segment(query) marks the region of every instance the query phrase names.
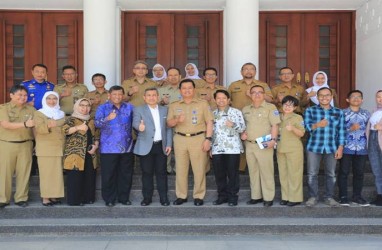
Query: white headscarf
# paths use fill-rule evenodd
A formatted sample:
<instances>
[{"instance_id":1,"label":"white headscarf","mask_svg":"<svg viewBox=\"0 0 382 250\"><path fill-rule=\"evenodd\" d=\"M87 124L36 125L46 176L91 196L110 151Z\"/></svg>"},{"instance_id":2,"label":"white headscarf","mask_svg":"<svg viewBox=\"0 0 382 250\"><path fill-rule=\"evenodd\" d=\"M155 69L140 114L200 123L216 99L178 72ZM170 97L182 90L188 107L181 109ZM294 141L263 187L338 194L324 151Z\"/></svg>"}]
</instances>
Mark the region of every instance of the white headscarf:
<instances>
[{"instance_id":1,"label":"white headscarf","mask_svg":"<svg viewBox=\"0 0 382 250\"><path fill-rule=\"evenodd\" d=\"M186 74L185 78L188 79L202 79L199 76L199 72L197 66L193 63L188 63L187 65L186 63L185 70ZM189 74L188 76L187 70L187 66L188 66L191 65L193 66L195 70L194 69L195 74L191 76Z\"/></svg>"},{"instance_id":2,"label":"white headscarf","mask_svg":"<svg viewBox=\"0 0 382 250\"><path fill-rule=\"evenodd\" d=\"M314 91L316 92L320 89L325 87L330 88L327 82L328 82L328 78L326 73L322 71L317 71L313 76L312 80L313 84L313 86L307 89L306 90L307 93L311 93L309 92ZM320 74L321 74L324 76L325 80L324 85L323 83L320 87L316 81L316 76ZM317 95L310 97L310 100L317 105L319 104L319 102L317 98ZM333 98L330 103L331 106L334 107L334 103Z\"/></svg>"},{"instance_id":3,"label":"white headscarf","mask_svg":"<svg viewBox=\"0 0 382 250\"><path fill-rule=\"evenodd\" d=\"M153 76L152 80L157 81L163 80L167 78L167 73L164 67L160 64L155 64L153 67ZM154 72L154 70L157 67L161 67L163 69L163 73L164 72L162 77L157 77Z\"/></svg>"},{"instance_id":4,"label":"white headscarf","mask_svg":"<svg viewBox=\"0 0 382 250\"><path fill-rule=\"evenodd\" d=\"M59 102L59 98L58 93L57 93L53 91L49 91L45 93L42 99L42 108L38 110L38 111L42 113L49 118L56 120L57 120L61 119L65 117L65 113L64 112L60 110ZM53 107L48 106L46 100L49 95L53 95L57 97L57 102L55 106Z\"/></svg>"}]
</instances>

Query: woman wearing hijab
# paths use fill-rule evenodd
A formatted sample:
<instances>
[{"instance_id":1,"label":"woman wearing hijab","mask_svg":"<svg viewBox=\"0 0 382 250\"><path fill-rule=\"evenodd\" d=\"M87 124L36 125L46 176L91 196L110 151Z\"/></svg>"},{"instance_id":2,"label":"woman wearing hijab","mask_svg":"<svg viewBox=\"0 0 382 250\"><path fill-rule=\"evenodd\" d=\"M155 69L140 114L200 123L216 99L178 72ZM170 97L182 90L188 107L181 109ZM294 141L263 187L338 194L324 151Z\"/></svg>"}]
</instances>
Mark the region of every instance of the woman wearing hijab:
<instances>
[{"instance_id":1,"label":"woman wearing hijab","mask_svg":"<svg viewBox=\"0 0 382 250\"><path fill-rule=\"evenodd\" d=\"M155 64L152 71L153 71L153 76L152 80L156 82L159 88L160 87L166 85L167 81L166 82L167 77L167 73L164 67L160 64Z\"/></svg>"},{"instance_id":2,"label":"woman wearing hijab","mask_svg":"<svg viewBox=\"0 0 382 250\"><path fill-rule=\"evenodd\" d=\"M375 177L375 183L377 191L377 195L376 199L369 204L373 204L377 206L382 206L382 90L378 90L376 94L377 110L373 112L370 118L366 129L366 133L368 140L368 153L372 171Z\"/></svg>"},{"instance_id":3,"label":"woman wearing hijab","mask_svg":"<svg viewBox=\"0 0 382 250\"><path fill-rule=\"evenodd\" d=\"M35 112L34 118L35 124L36 156L37 154L40 182L40 192L42 200L42 205L46 206L50 206L61 203L60 198L64 197L64 185L62 165L63 147L64 149L65 138L61 128L65 122L65 113L60 110L59 101L59 97L57 93L52 91L47 91L42 98L42 108Z\"/></svg>"},{"instance_id":4,"label":"woman wearing hijab","mask_svg":"<svg viewBox=\"0 0 382 250\"><path fill-rule=\"evenodd\" d=\"M197 66L193 63L188 63L187 65L186 63L185 70L186 74L185 79L191 79L194 81L196 89L197 88L203 88L206 84L206 83L203 79L199 77L199 72Z\"/></svg>"},{"instance_id":5,"label":"woman wearing hijab","mask_svg":"<svg viewBox=\"0 0 382 250\"><path fill-rule=\"evenodd\" d=\"M66 186L67 188L67 204L75 206L86 204L92 204L95 200L95 182L96 174L94 161L96 149L98 148L99 143L94 124L94 120L90 116L91 103L88 99L84 98L75 101L73 114L66 120L63 130L66 135L66 141L64 153L64 168L67 172Z\"/></svg>"},{"instance_id":6,"label":"woman wearing hijab","mask_svg":"<svg viewBox=\"0 0 382 250\"><path fill-rule=\"evenodd\" d=\"M325 87L330 88L328 84L328 78L326 73L322 71L317 71L313 76L312 83L313 81L313 86L307 89L306 89L308 101L310 100L310 106L319 104L317 97L317 91L322 88ZM337 96L335 89L331 89L333 96L333 98L331 102L331 106L334 107L338 107Z\"/></svg>"}]
</instances>

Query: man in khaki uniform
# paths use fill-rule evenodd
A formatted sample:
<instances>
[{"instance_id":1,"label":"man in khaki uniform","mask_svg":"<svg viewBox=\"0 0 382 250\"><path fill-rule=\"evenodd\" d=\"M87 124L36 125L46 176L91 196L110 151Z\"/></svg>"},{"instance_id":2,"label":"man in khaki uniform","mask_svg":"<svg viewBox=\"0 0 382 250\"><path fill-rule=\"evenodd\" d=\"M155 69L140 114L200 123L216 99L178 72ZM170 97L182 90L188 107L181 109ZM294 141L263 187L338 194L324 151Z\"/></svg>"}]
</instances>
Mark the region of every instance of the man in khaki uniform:
<instances>
[{"instance_id":1,"label":"man in khaki uniform","mask_svg":"<svg viewBox=\"0 0 382 250\"><path fill-rule=\"evenodd\" d=\"M212 111L216 109L217 107L216 103L213 97L214 93L219 89L223 89L225 90L226 88L216 83L217 79L217 71L216 69L212 67L207 67L203 72L203 78L206 82L206 85L202 88L197 89L197 94L198 98L206 100L209 104L211 108Z\"/></svg>"},{"instance_id":2,"label":"man in khaki uniform","mask_svg":"<svg viewBox=\"0 0 382 250\"><path fill-rule=\"evenodd\" d=\"M279 78L282 83L272 88L272 92L274 103L280 112L282 112L282 103L281 105L282 99L286 96L292 96L299 100L300 105L296 109L296 113L303 113L302 106L307 104L307 93L304 88L300 84L292 83L294 76L293 70L289 67L284 67L279 70Z\"/></svg>"},{"instance_id":3,"label":"man in khaki uniform","mask_svg":"<svg viewBox=\"0 0 382 250\"><path fill-rule=\"evenodd\" d=\"M55 86L54 91L58 93L60 98L59 103L61 110L65 112L66 116L70 116L73 112L74 103L78 100L84 97L88 92L87 87L83 84L77 82L77 73L75 67L70 65L65 65L62 70L62 77L65 81L65 83L61 84Z\"/></svg>"},{"instance_id":4,"label":"man in khaki uniform","mask_svg":"<svg viewBox=\"0 0 382 250\"><path fill-rule=\"evenodd\" d=\"M180 71L179 69L174 67L170 67L167 71L167 85L160 87L158 91L159 91L159 100L160 105L166 106L176 101L178 101L182 99L179 88L179 84L181 79Z\"/></svg>"},{"instance_id":5,"label":"man in khaki uniform","mask_svg":"<svg viewBox=\"0 0 382 250\"><path fill-rule=\"evenodd\" d=\"M207 152L210 150L213 130L213 116L206 101L195 98L195 83L190 79L185 79L180 82L180 90L183 99L170 104L167 119L168 126L174 128L174 145L176 164L176 194L177 198L174 202L174 205L180 205L187 201L188 189L188 176L190 160L194 176L194 189L193 191L194 205L199 206L203 205L203 201L206 191L206 185L205 168L208 158Z\"/></svg>"},{"instance_id":6,"label":"man in khaki uniform","mask_svg":"<svg viewBox=\"0 0 382 250\"><path fill-rule=\"evenodd\" d=\"M92 76L92 84L97 88L93 91L88 92L85 96L85 98L88 98L91 102L92 105L90 114L93 118L95 116L96 110L98 106L104 103L108 100L108 92L104 86L107 83L105 74L97 73Z\"/></svg>"},{"instance_id":7,"label":"man in khaki uniform","mask_svg":"<svg viewBox=\"0 0 382 250\"><path fill-rule=\"evenodd\" d=\"M145 61L139 60L134 63L133 72L134 76L122 82L122 86L127 96L126 100L130 102L132 105L137 106L144 105L145 103L143 98L145 89L150 88L157 87L157 83L146 76L148 72L148 65Z\"/></svg>"},{"instance_id":8,"label":"man in khaki uniform","mask_svg":"<svg viewBox=\"0 0 382 250\"><path fill-rule=\"evenodd\" d=\"M246 149L246 156L249 170L251 193L251 199L246 203L250 205L256 204L264 201L264 206L268 207L273 205L273 201L275 194L274 167L273 159L274 149L278 134L278 124L281 123L279 113L275 105L265 102L265 92L263 87L259 85L255 85L249 90L252 98L252 104L243 108L242 112L247 126L246 131L241 134L241 139L245 141ZM260 137L271 134L271 139L263 143L264 148L262 150L256 141Z\"/></svg>"},{"instance_id":9,"label":"man in khaki uniform","mask_svg":"<svg viewBox=\"0 0 382 250\"><path fill-rule=\"evenodd\" d=\"M273 102L273 97L270 88L267 83L260 81L255 79L256 73L256 66L252 63L249 62L244 64L241 69L241 74L243 77L243 79L234 82L229 85L228 91L231 97L231 106L240 110L242 110L245 106L250 105L252 101L250 93L250 88L256 85L259 85L263 87L265 91L265 101L269 102ZM240 155L240 164L239 171L244 172L246 168L246 162L245 153Z\"/></svg>"},{"instance_id":10,"label":"man in khaki uniform","mask_svg":"<svg viewBox=\"0 0 382 250\"><path fill-rule=\"evenodd\" d=\"M0 168L0 209L10 204L12 189L12 179L15 174L16 180L16 190L14 196L14 201L16 205L23 207L28 206L29 179L32 161L33 139L32 127L34 127L33 115L35 110L32 106L26 105L28 95L27 90L24 86L18 85L14 85L10 91L10 95L11 101L7 103L0 105L0 157L1 161Z\"/></svg>"},{"instance_id":11,"label":"man in khaki uniform","mask_svg":"<svg viewBox=\"0 0 382 250\"><path fill-rule=\"evenodd\" d=\"M159 88L159 100L160 100L159 104L165 106L167 106L173 102L181 100L182 98L179 87L179 85L181 78L181 74L179 69L175 67L170 67L167 71L167 85L163 86ZM171 160L174 159L174 151L173 149L171 153L167 158L167 173L170 174L175 174L175 170L176 166L172 167Z\"/></svg>"}]
</instances>

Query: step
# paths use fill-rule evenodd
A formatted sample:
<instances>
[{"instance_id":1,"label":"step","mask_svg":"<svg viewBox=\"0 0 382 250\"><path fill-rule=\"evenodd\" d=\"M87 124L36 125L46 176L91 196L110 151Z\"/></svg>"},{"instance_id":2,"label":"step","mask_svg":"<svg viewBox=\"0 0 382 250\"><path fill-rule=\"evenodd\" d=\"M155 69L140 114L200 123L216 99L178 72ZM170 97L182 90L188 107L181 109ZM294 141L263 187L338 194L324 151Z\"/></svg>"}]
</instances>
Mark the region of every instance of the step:
<instances>
[{"instance_id":1,"label":"step","mask_svg":"<svg viewBox=\"0 0 382 250\"><path fill-rule=\"evenodd\" d=\"M183 219L179 218L175 219L159 218L152 219L136 218L110 219L84 219L80 220L74 219L40 219L37 221L32 219L28 220L3 220L0 229L0 234L55 235L102 234L124 234L129 236L152 235L160 236L183 235L242 235L267 234L337 234L340 232L343 234L364 234L368 235L373 234L382 235L382 219L355 218L341 218L339 219L327 218L236 218L234 221L230 218L203 218Z\"/></svg>"}]
</instances>

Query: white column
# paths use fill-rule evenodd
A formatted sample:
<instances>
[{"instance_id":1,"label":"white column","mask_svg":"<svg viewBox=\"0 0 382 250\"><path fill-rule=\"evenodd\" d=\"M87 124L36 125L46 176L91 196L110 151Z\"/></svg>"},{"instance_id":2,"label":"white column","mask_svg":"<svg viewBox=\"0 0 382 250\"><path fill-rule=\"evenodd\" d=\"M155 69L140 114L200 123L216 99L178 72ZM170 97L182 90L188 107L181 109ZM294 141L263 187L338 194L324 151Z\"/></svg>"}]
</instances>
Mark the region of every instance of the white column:
<instances>
[{"instance_id":1,"label":"white column","mask_svg":"<svg viewBox=\"0 0 382 250\"><path fill-rule=\"evenodd\" d=\"M117 27L119 27L116 22L121 22L115 18L118 16L119 9L117 9L116 0L84 0L83 3L84 29L84 82L89 89L94 91L94 87L91 83L91 76L96 73L101 73L105 75L108 82L106 87L107 89L117 83L117 51L118 53L117 44L116 39L120 39L120 33L117 37Z\"/></svg>"},{"instance_id":2,"label":"white column","mask_svg":"<svg viewBox=\"0 0 382 250\"><path fill-rule=\"evenodd\" d=\"M232 82L242 78L240 71L242 65L247 62L253 62L258 68L259 56L259 0L226 0L226 7L224 11L225 31L225 70L225 81L227 86Z\"/></svg>"}]
</instances>

